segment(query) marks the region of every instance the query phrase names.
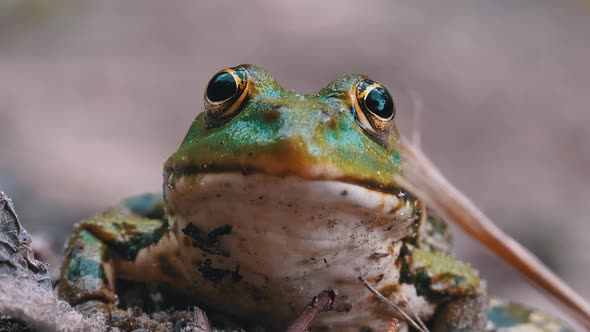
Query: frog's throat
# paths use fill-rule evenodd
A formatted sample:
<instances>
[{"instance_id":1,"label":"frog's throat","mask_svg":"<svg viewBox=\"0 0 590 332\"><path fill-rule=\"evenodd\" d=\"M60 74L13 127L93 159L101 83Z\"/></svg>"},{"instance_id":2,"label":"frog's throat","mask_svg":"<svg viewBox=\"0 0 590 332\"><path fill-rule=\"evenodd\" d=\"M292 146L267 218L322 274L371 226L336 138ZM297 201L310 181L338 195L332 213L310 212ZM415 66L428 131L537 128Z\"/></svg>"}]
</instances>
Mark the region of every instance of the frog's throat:
<instances>
[{"instance_id":1,"label":"frog's throat","mask_svg":"<svg viewBox=\"0 0 590 332\"><path fill-rule=\"evenodd\" d=\"M413 235L414 229L410 226L418 219L419 207L414 198L401 194L390 194L349 183L329 180L307 180L294 176L279 176L256 173L247 175L231 171L231 173L201 173L197 176L169 176L163 187L167 213L173 228L186 234L188 227L202 234L208 234L226 226L231 227L235 231L253 232L257 236L279 237L288 242L295 238L309 241L328 242L342 250L353 248L358 255L359 245L356 241L364 237L366 241L362 246L368 256L377 252L386 252L392 243ZM276 244L271 240L268 249Z\"/></svg>"},{"instance_id":2,"label":"frog's throat","mask_svg":"<svg viewBox=\"0 0 590 332\"><path fill-rule=\"evenodd\" d=\"M279 204L286 204L290 207L308 201L319 206L319 210L329 213L331 207L362 210L375 215L392 218L399 218L401 213L409 211L414 214L416 199L400 189L386 188L345 178L327 179L320 177L311 179L293 175L274 175L246 172L201 172L196 174L168 172L165 176L163 192L170 210L182 205L190 206L192 202L200 200L216 200L225 202L229 206L236 204L230 200L251 201L249 210L262 209L270 210L283 208ZM269 206L253 202L271 201L279 205Z\"/></svg>"},{"instance_id":3,"label":"frog's throat","mask_svg":"<svg viewBox=\"0 0 590 332\"><path fill-rule=\"evenodd\" d=\"M198 262L197 268L191 266L187 275L195 285L213 285L209 290L201 288L195 291L200 298L207 298L210 305L224 309L230 305L245 316L253 316L258 312L274 312L275 317L285 320L293 319L312 297L324 289L335 288L352 299L353 307L362 308L373 302L373 296L357 279L360 273L369 280L378 281L379 288L400 290L424 320L430 318L433 308L422 298L398 288L400 275L395 265L403 239L413 236L416 230L412 227L417 219L417 204L412 197L382 192L354 184L331 180L306 180L296 176L278 176L259 173L244 175L239 172L168 176L165 186L166 206L174 240L178 242L185 260ZM345 316L320 315L319 325L350 324L349 320L363 321L380 319L373 310L359 310ZM194 272L203 265L203 259L209 259L212 267L234 272L239 280L233 283L228 280L221 286L215 287L219 281L208 280L206 274ZM259 302L251 296L253 288L265 301ZM387 310L382 317L386 321L392 317Z\"/></svg>"}]
</instances>

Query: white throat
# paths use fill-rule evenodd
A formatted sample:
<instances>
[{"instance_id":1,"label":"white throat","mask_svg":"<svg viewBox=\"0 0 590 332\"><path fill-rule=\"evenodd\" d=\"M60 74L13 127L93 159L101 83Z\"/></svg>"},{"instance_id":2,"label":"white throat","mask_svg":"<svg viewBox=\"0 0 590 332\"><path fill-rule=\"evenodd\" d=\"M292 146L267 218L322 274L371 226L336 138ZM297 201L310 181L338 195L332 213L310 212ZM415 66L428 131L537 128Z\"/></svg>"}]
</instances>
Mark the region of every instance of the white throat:
<instances>
[{"instance_id":1,"label":"white throat","mask_svg":"<svg viewBox=\"0 0 590 332\"><path fill-rule=\"evenodd\" d=\"M310 181L295 177L281 177L259 174L243 175L239 173L215 173L193 176L177 177L167 195L169 203L168 211L177 242L186 260L202 267L205 259L212 268L230 271L239 277L238 281L227 278L218 281L206 280L207 276L188 271L186 277L199 284L197 291L221 307L231 304L246 315L258 315L262 312L270 312L272 320L287 321L297 315L311 298L322 290L335 288L352 299L353 306L361 307L370 295L368 291L357 279L361 273L368 279L379 280L380 285L399 284L399 276L394 265L399 253L398 241L410 234L410 225L415 219L413 204L394 194L378 192L358 185L333 181ZM359 319L359 313L375 319L375 313L368 310L359 310L354 315L338 316L338 323ZM332 324L333 314L321 315L321 324ZM187 233L197 234L195 238L208 241L189 241ZM209 290L203 283L212 285Z\"/></svg>"}]
</instances>

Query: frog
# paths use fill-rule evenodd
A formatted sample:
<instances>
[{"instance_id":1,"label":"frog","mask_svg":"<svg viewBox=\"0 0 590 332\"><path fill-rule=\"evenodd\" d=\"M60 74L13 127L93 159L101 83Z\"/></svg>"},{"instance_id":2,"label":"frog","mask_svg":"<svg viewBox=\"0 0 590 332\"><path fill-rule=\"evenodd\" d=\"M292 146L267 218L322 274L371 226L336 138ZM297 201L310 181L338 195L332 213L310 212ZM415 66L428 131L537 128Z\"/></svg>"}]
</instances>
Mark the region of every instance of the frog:
<instances>
[{"instance_id":1,"label":"frog","mask_svg":"<svg viewBox=\"0 0 590 332\"><path fill-rule=\"evenodd\" d=\"M569 331L563 324L547 315L545 320L531 320L532 311L520 310L518 315L506 304L491 301L485 282L472 266L456 258L452 245L452 237L444 220L395 180L403 176L400 134L394 119L397 112L394 99L384 85L364 75L345 75L331 82L316 94L301 94L282 87L264 69L251 65L241 65L220 70L211 78L204 92L204 109L193 121L179 148L163 163L163 193L140 195L126 199L106 212L78 223L67 243L57 290L58 296L84 312L101 311L114 322L126 316L120 306L119 289L130 280L167 290L173 300L227 314L246 326L262 326L270 331L282 331L299 314L313 296L326 289L333 289L348 297L353 309L347 313L325 312L313 321L312 331L385 331L394 317L401 322L400 330L461 331L511 331L526 325L531 331ZM359 277L369 283L390 302L398 306L400 311L392 311L359 281Z\"/></svg>"}]
</instances>

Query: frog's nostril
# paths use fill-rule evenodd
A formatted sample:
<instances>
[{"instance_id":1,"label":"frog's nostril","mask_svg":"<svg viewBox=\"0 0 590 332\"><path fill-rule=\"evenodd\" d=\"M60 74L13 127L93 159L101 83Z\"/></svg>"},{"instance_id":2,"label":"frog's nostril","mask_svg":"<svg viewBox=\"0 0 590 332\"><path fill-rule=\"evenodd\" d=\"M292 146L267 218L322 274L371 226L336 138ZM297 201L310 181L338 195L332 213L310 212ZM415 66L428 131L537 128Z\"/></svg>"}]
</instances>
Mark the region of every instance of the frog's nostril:
<instances>
[{"instance_id":1,"label":"frog's nostril","mask_svg":"<svg viewBox=\"0 0 590 332\"><path fill-rule=\"evenodd\" d=\"M332 129L336 128L336 121L333 115L326 111L322 111L322 120L328 127L328 128Z\"/></svg>"},{"instance_id":2,"label":"frog's nostril","mask_svg":"<svg viewBox=\"0 0 590 332\"><path fill-rule=\"evenodd\" d=\"M263 117L264 121L268 122L272 122L276 121L279 117L280 116L280 112L278 110L274 109L269 109L271 110L268 110L263 113Z\"/></svg>"}]
</instances>

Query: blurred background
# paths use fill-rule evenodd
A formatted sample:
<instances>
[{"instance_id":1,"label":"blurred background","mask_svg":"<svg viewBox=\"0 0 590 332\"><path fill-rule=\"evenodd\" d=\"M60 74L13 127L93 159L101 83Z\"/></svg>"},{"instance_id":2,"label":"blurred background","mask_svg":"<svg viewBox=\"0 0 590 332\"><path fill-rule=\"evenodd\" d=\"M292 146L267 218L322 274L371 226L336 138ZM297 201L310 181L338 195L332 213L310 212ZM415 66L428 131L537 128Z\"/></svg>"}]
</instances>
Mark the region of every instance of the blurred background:
<instances>
[{"instance_id":1,"label":"blurred background","mask_svg":"<svg viewBox=\"0 0 590 332\"><path fill-rule=\"evenodd\" d=\"M531 249L586 298L590 298L588 239L590 235L590 127L590 5L589 1L497 0L427 0L337 1L221 1L143 0L139 1L0 0L0 188L13 198L24 226L46 239L58 253L74 221L99 212L126 195L160 191L162 162L176 149L194 117L202 108L203 88L217 70L242 63L252 63L267 69L286 88L313 94L337 76L348 73L365 74L385 84L398 100L398 123L406 135L419 130L423 149L449 179L477 203L500 226ZM455 232L459 256L475 265L489 282L491 292L556 312L556 308L508 267L461 233Z\"/></svg>"}]
</instances>

